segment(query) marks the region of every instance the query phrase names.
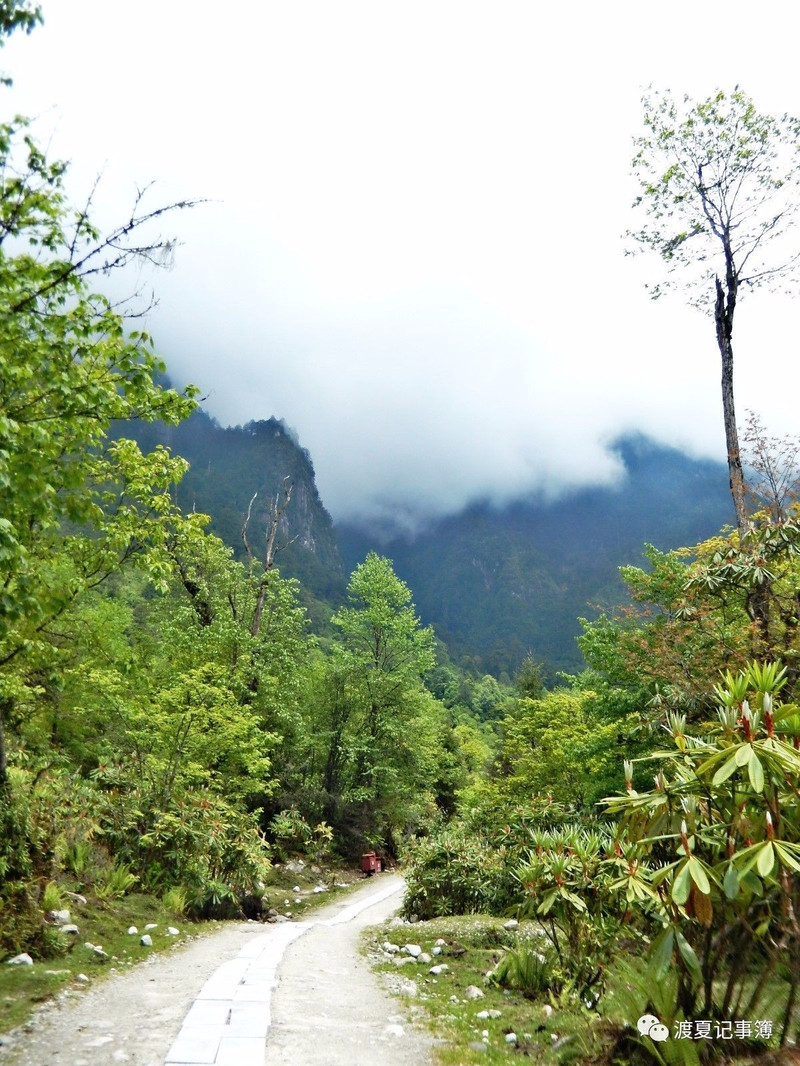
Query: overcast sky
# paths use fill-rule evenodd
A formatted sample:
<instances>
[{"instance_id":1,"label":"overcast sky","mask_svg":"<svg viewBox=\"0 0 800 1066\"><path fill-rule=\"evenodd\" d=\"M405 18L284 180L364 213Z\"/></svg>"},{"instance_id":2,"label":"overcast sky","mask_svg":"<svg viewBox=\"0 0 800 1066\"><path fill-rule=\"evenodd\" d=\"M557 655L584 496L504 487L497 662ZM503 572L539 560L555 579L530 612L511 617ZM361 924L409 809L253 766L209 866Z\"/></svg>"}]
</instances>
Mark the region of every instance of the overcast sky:
<instances>
[{"instance_id":1,"label":"overcast sky","mask_svg":"<svg viewBox=\"0 0 800 1066\"><path fill-rule=\"evenodd\" d=\"M161 300L149 326L175 380L196 382L207 395L206 409L226 425L280 416L312 453L323 500L336 518L382 515L401 520L453 511L475 497L505 498L618 477L607 443L622 431L639 430L700 455L725 458L713 323L674 297L652 304L644 291L645 262L623 257L622 232L638 220L632 211L631 142L641 124L641 91L649 84L699 96L739 83L765 112L800 114L797 50L800 7L792 2L669 3L420 2L243 0L227 8L201 0L43 0L45 27L9 42L0 61L15 79L5 109L38 115L38 135L72 163L71 186L77 199L104 170L98 209L103 221L121 218L137 187L153 180L152 202L202 196L211 201L173 219L167 232L181 239L173 270L145 278ZM735 325L739 414L752 407L774 431L800 432L799 302L761 295L743 301Z\"/></svg>"}]
</instances>

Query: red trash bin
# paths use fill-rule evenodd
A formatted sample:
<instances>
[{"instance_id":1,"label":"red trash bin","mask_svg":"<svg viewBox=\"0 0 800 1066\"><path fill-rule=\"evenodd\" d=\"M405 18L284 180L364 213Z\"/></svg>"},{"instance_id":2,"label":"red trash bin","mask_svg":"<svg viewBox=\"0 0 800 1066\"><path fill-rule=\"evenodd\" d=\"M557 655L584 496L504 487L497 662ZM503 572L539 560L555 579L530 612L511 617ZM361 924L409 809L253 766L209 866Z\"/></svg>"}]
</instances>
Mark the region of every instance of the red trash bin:
<instances>
[{"instance_id":1,"label":"red trash bin","mask_svg":"<svg viewBox=\"0 0 800 1066\"><path fill-rule=\"evenodd\" d=\"M376 871L380 871L382 867L380 860L374 851L362 854L361 859L361 869L368 877L373 875Z\"/></svg>"}]
</instances>

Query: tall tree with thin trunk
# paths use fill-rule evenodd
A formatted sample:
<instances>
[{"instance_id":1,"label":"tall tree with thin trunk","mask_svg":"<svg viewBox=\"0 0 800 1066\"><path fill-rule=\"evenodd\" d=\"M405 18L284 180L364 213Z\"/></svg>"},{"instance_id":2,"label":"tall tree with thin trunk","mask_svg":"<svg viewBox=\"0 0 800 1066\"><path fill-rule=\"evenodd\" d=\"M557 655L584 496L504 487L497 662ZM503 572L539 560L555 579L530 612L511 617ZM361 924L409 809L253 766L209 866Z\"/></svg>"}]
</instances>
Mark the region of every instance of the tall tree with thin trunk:
<instances>
[{"instance_id":1,"label":"tall tree with thin trunk","mask_svg":"<svg viewBox=\"0 0 800 1066\"><path fill-rule=\"evenodd\" d=\"M719 91L701 103L686 97L678 104L669 92L646 94L643 99L645 133L637 138L633 169L642 189L633 206L643 209L648 217L643 227L627 234L635 243L631 250L646 248L657 252L667 266L666 278L649 289L656 299L669 287L684 289L691 304L712 313L721 365L723 412L730 483L739 534L743 538L749 528L745 478L740 453L733 389L733 328L737 305L746 292L761 286L783 290L791 283L800 258L800 236L793 232L800 207L800 120L789 116L775 117L758 113L751 99L737 87L730 93Z\"/></svg>"}]
</instances>

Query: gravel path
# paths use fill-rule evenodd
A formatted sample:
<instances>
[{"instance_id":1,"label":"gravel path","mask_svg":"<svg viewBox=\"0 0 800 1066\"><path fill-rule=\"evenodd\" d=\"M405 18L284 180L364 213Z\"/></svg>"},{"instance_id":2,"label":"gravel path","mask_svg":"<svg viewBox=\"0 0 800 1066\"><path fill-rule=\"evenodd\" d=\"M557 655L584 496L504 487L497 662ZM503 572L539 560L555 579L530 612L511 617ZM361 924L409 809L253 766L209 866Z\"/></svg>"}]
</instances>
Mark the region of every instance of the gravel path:
<instances>
[{"instance_id":1,"label":"gravel path","mask_svg":"<svg viewBox=\"0 0 800 1066\"><path fill-rule=\"evenodd\" d=\"M333 1066L361 1062L366 1048L373 1047L382 1066L426 1066L429 1062L431 1041L402 1023L396 1002L382 991L357 947L362 928L385 919L398 907L403 886L402 879L385 873L342 899L318 910L308 921L310 927L287 948L277 970L278 985L265 1009L271 1016L266 1049L266 1066ZM0 1045L0 1062L7 1066L162 1066L201 987L225 961L236 958L256 938L285 927L237 923L167 954L159 955L84 992L76 992L38 1013L31 1031L14 1033L11 1042Z\"/></svg>"},{"instance_id":2,"label":"gravel path","mask_svg":"<svg viewBox=\"0 0 800 1066\"><path fill-rule=\"evenodd\" d=\"M428 1066L432 1040L408 1025L395 1002L383 991L358 947L363 929L391 916L400 904L403 880L386 874L375 880L375 889L382 889L396 881L395 890L388 898L350 918L345 912L329 924L319 923L288 947L279 974L279 984L272 998L272 1018L266 1050L265 1066L358 1066L363 1063L378 1063L382 1066ZM355 909L358 899L351 899Z\"/></svg>"}]
</instances>

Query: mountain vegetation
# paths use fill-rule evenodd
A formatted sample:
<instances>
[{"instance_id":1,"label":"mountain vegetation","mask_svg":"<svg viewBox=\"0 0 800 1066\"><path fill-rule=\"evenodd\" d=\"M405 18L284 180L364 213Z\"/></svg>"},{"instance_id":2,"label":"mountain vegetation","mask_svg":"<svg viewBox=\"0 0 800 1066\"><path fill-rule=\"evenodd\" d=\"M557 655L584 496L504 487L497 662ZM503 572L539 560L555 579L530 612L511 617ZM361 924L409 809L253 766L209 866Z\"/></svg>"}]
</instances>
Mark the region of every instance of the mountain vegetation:
<instances>
[{"instance_id":1,"label":"mountain vegetation","mask_svg":"<svg viewBox=\"0 0 800 1066\"><path fill-rule=\"evenodd\" d=\"M275 420L233 431L226 458L199 449L188 490L180 486L191 467L168 447L172 432L207 443L210 426L196 410L197 390L169 388L149 335L135 329L95 286L98 274L138 259L158 261L172 243L150 235L154 224L184 203L149 210L139 197L129 218L107 236L96 231L86 210L73 210L65 196L65 165L49 161L30 136L24 119L0 127L0 222L0 488L0 953L30 951L39 958L68 951L68 941L52 922L53 902L64 889L111 901L132 888L175 899L195 915L257 909L275 856L294 851L352 856L375 844L392 851L413 827L432 823L470 777L483 727L464 707L461 720L423 684L434 663L433 634L418 621L409 591L386 560L369 554L345 588L327 515L318 503L310 461ZM328 575L325 590L343 588L325 640L312 636L299 582L279 570L295 548L295 563ZM238 558L194 507L196 489L218 477L235 483L235 520L222 511L218 522L237 528L242 547ZM28 7L14 2L0 11L7 32ZM265 455L281 473L277 493Z\"/></svg>"},{"instance_id":2,"label":"mountain vegetation","mask_svg":"<svg viewBox=\"0 0 800 1066\"><path fill-rule=\"evenodd\" d=\"M777 164L780 147L796 154L798 123L759 115L739 89L691 107L681 121L668 94L655 106L645 99L646 135L637 141L644 202L650 208L650 227L633 236L660 251L670 270L678 264L711 282L723 372L723 410L736 527L679 550L647 548L647 568L622 568L632 602L584 622L580 645L589 668L550 691L518 700L503 717L496 757L488 774L463 794L459 820L411 844L406 912L435 919L471 912L516 915L536 923L530 935L507 947L486 979L564 1013L569 1047L525 1034L525 1051L544 1061L655 1064L790 1062L798 1035L800 982L798 907L800 903L800 700L798 654L800 524L797 440L769 438L757 419L750 418L745 435L749 455L740 456L732 386L732 322L738 291L792 269L797 253L771 264L761 259L772 236L784 235L797 213L797 170ZM717 274L703 241L722 244L724 270ZM548 1034L544 1011L532 1013L531 1031ZM614 780L614 745L623 757L623 781ZM575 1012L584 1011L584 1026L574 1029Z\"/></svg>"},{"instance_id":3,"label":"mountain vegetation","mask_svg":"<svg viewBox=\"0 0 800 1066\"><path fill-rule=\"evenodd\" d=\"M308 609L316 632L330 633L329 616L344 600L346 577L372 550L391 558L398 574L413 589L420 615L446 645L451 660L475 678L489 674L509 683L529 655L543 664L550 680L561 670L576 671L584 664L576 640L580 633L578 618L621 603L627 595L618 567L640 560L646 542L665 550L702 539L733 519L723 463L692 458L637 434L622 437L614 445L624 472L617 486L584 488L550 501L534 496L498 509L480 502L409 537L377 538L366 528L332 522L317 492L311 458L283 423L275 418L224 429L200 409L178 425L139 422L113 431L130 435L146 450L162 444L189 461L189 469L173 492L182 509L211 515L209 528L243 559L242 527L252 495L258 491L252 536L263 541L269 502L288 475L294 485L292 501L281 520L276 561L283 575L299 579L301 600Z\"/></svg>"},{"instance_id":4,"label":"mountain vegetation","mask_svg":"<svg viewBox=\"0 0 800 1066\"><path fill-rule=\"evenodd\" d=\"M563 1019L569 1041L552 1040L544 1020L523 1039L541 1062L662 1064L757 1060L797 1039L800 1008L800 534L794 447L770 440L756 422L750 430L752 507L745 527L717 529L719 466L693 463L639 438L617 442L628 476L615 490L588 490L551 505L526 500L499 512L480 504L407 543L392 543L397 564L349 534L350 578L345 579L330 521L316 493L310 459L275 419L225 431L197 411L197 391L171 389L149 335L135 330L96 288L97 274L137 258L158 260L169 243L145 234L170 208L146 209L139 199L128 221L105 237L66 200L63 164L50 162L19 119L0 127L0 581L0 956L27 951L38 961L70 951L53 906L69 891L110 907L135 887L192 916L259 914L275 860L353 858L374 847L407 863L406 912L424 921L475 913L514 917L529 934L500 939L486 986L515 992ZM565 654L564 611L584 614L588 597L601 608L579 623L582 662ZM38 15L26 3L0 5L0 29L31 28ZM621 591L612 578L615 563L634 557L647 539L645 567L624 566ZM698 1036L700 1026L730 1027L716 1047ZM419 579L422 618L403 574ZM483 1044L457 1061L482 1061ZM450 660L443 636L457 647L461 663ZM453 958L471 947L450 943Z\"/></svg>"},{"instance_id":5,"label":"mountain vegetation","mask_svg":"<svg viewBox=\"0 0 800 1066\"><path fill-rule=\"evenodd\" d=\"M237 559L245 556L242 534L245 518L250 507L251 519L248 535L255 551L262 548L269 522L269 503L288 477L291 484L291 504L280 517L275 560L284 576L296 578L301 582L301 597L318 627L324 626L330 615L330 605L342 602L347 579L332 521L318 494L311 457L284 423L275 417L225 429L198 407L179 424L140 421L113 427L111 433L133 437L145 451L162 446L187 459L189 466L183 478L173 489L175 502L186 512L196 511L210 516L209 529L230 547Z\"/></svg>"},{"instance_id":6,"label":"mountain vegetation","mask_svg":"<svg viewBox=\"0 0 800 1066\"><path fill-rule=\"evenodd\" d=\"M366 550L379 548L392 558L399 574L414 588L422 618L434 626L455 661L472 673L511 678L529 655L543 664L550 681L562 670L577 671L584 665L576 640L580 632L578 618L624 603L627 595L618 567L640 560L646 542L665 550L706 538L734 517L726 489L725 467L718 462L695 460L638 435L620 438L614 446L625 472L616 486L584 488L549 502L533 496L499 508L478 502L458 515L447 517L411 539L398 537L379 546L366 531L344 526L339 531L342 554L348 566Z\"/></svg>"}]
</instances>

